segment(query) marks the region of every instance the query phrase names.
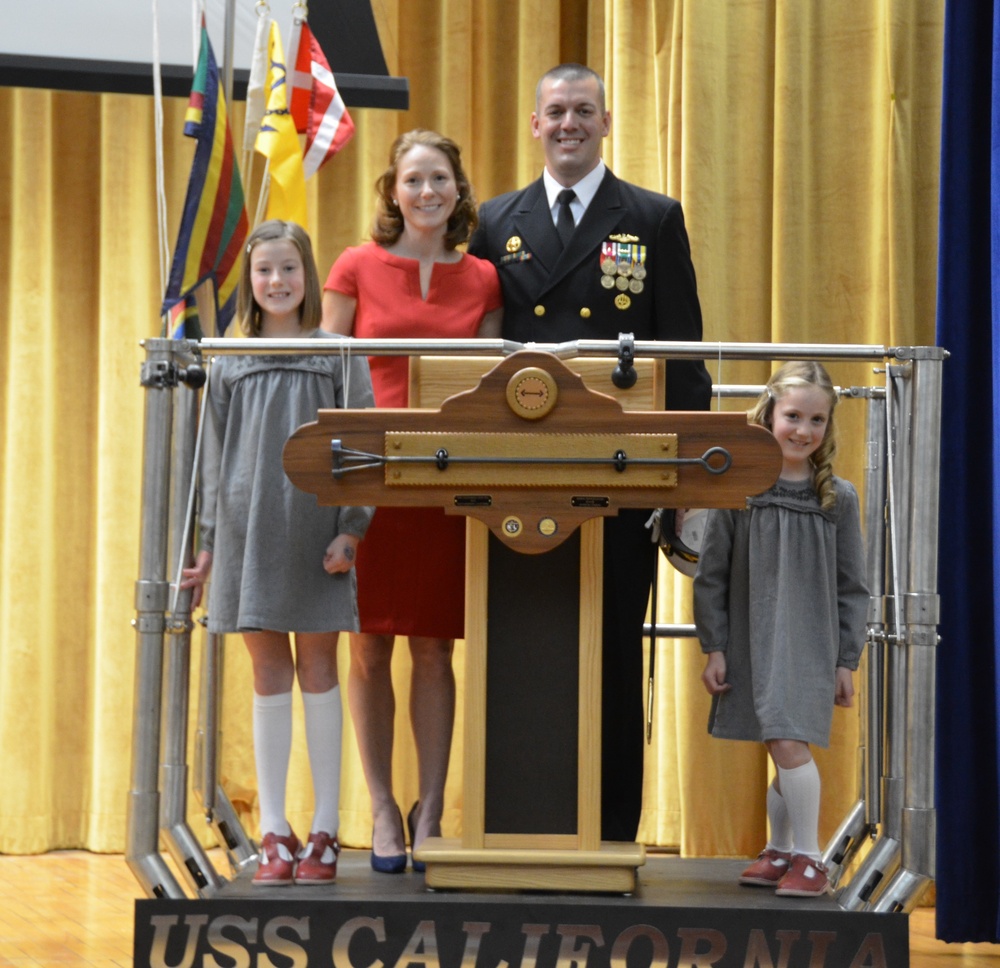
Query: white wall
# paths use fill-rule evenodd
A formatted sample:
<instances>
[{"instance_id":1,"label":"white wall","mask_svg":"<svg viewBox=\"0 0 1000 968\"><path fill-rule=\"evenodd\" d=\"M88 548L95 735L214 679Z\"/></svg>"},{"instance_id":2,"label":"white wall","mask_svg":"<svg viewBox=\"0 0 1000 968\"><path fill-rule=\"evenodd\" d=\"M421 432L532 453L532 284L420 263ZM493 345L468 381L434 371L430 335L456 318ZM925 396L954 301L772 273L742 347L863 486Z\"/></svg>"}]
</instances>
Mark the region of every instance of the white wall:
<instances>
[{"instance_id":1,"label":"white wall","mask_svg":"<svg viewBox=\"0 0 1000 968\"><path fill-rule=\"evenodd\" d=\"M0 55L151 63L153 59L153 0L3 0ZM165 65L183 65L191 67L195 64L198 16L190 0L156 0L159 28L160 62ZM234 65L236 69L249 70L257 19L254 0L235 0ZM217 59L221 64L224 54L225 0L206 0L205 5L209 34ZM285 37L291 25L291 3L271 3L271 11Z\"/></svg>"}]
</instances>

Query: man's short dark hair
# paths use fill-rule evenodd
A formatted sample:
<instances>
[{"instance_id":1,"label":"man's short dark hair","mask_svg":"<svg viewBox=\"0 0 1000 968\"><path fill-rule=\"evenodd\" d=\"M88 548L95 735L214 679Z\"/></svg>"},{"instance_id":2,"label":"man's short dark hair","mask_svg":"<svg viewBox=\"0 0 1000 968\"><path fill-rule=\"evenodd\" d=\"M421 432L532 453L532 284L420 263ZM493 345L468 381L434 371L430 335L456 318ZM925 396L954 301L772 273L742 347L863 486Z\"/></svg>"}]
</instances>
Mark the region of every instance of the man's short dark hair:
<instances>
[{"instance_id":1,"label":"man's short dark hair","mask_svg":"<svg viewBox=\"0 0 1000 968\"><path fill-rule=\"evenodd\" d=\"M591 79L596 80L599 96L599 105L602 115L606 110L606 95L604 82L600 75L592 69L584 65L576 63L564 63L550 69L540 78L536 86L536 113L540 106L542 85L546 80L555 81L563 80L568 82Z\"/></svg>"}]
</instances>

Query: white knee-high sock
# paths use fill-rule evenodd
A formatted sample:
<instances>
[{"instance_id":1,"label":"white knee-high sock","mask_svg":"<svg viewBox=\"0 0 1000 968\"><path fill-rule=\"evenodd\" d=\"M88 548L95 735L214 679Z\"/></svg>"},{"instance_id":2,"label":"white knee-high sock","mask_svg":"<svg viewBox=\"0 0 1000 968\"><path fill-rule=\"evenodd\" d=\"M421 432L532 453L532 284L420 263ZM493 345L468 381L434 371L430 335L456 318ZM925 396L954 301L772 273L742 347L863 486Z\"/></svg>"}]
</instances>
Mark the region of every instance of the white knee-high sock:
<instances>
[{"instance_id":1,"label":"white knee-high sock","mask_svg":"<svg viewBox=\"0 0 1000 968\"><path fill-rule=\"evenodd\" d=\"M292 692L271 695L254 694L253 711L253 729L259 805L261 834L273 833L286 837L291 831L285 813L287 776L292 742Z\"/></svg>"},{"instance_id":2,"label":"white knee-high sock","mask_svg":"<svg viewBox=\"0 0 1000 968\"><path fill-rule=\"evenodd\" d=\"M792 832L792 848L795 853L804 854L814 859L819 859L821 855L818 843L818 826L820 799L820 777L814 760L810 759L808 763L793 769L778 768L782 796L785 801Z\"/></svg>"},{"instance_id":3,"label":"white knee-high sock","mask_svg":"<svg viewBox=\"0 0 1000 968\"><path fill-rule=\"evenodd\" d=\"M342 703L339 685L323 693L303 693L306 736L314 790L315 806L311 833L323 831L333 836L337 834L339 826L339 805L342 733Z\"/></svg>"},{"instance_id":4,"label":"white knee-high sock","mask_svg":"<svg viewBox=\"0 0 1000 968\"><path fill-rule=\"evenodd\" d=\"M792 831L787 806L784 799L777 789L773 780L767 789L766 804L770 832L769 847L788 854L792 849Z\"/></svg>"}]
</instances>

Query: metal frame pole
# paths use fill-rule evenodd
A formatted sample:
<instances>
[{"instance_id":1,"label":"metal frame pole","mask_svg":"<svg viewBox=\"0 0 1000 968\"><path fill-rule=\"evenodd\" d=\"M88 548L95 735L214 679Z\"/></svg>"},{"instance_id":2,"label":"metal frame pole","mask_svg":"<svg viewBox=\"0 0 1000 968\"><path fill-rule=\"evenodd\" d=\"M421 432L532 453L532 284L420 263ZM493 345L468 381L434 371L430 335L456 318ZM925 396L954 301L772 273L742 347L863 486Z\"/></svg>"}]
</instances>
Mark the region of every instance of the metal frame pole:
<instances>
[{"instance_id":1,"label":"metal frame pole","mask_svg":"<svg viewBox=\"0 0 1000 968\"><path fill-rule=\"evenodd\" d=\"M909 497L901 483L909 472L910 418L912 403L911 371L908 366L888 365L886 399L888 493L886 506L887 548L885 571L887 587L884 602L884 711L881 826L875 843L863 860L848 885L839 891L838 900L843 909L865 911L898 868L901 854L905 727L906 653L900 642L901 625L899 583L908 551L909 536L906 527Z\"/></svg>"},{"instance_id":2,"label":"metal frame pole","mask_svg":"<svg viewBox=\"0 0 1000 968\"><path fill-rule=\"evenodd\" d=\"M169 584L166 580L168 502L174 369L172 340L158 339L146 341L147 360L143 366L141 380L145 393L142 501L139 577L135 589L136 651L130 787L126 826L126 860L148 896L184 898L184 892L158 851L159 796L157 782L160 733L162 668L165 620Z\"/></svg>"},{"instance_id":3,"label":"metal frame pole","mask_svg":"<svg viewBox=\"0 0 1000 968\"><path fill-rule=\"evenodd\" d=\"M858 753L859 799L852 807L825 848L823 859L829 870L830 884L836 888L846 869L863 846L873 837L881 807L881 793L883 653L881 643L885 557L885 468L886 436L884 395L867 388L853 388L849 395L867 397L866 433L865 504L866 568L870 592L868 650L864 662L866 687L860 704L861 736Z\"/></svg>"},{"instance_id":4,"label":"metal frame pole","mask_svg":"<svg viewBox=\"0 0 1000 968\"><path fill-rule=\"evenodd\" d=\"M198 722L195 750L196 793L200 798L208 820L227 856L231 868L235 873L257 859L257 847L246 832L228 796L218 780L218 757L221 746L220 710L222 701L222 672L224 660L225 636L206 632L203 655Z\"/></svg>"},{"instance_id":5,"label":"metal frame pole","mask_svg":"<svg viewBox=\"0 0 1000 968\"><path fill-rule=\"evenodd\" d=\"M309 349L315 353L340 353L346 351L355 354L405 356L432 354L475 356L506 356L523 349L550 353L558 358L587 357L618 357L621 340L576 340L559 343L523 343L502 339L365 339L351 337L341 341L327 341L326 345ZM813 359L824 361L868 361L879 363L909 352L909 348L892 348L871 344L757 343L722 342L634 341L633 357L701 360L715 358L721 355L728 359L773 361L778 360ZM294 354L303 352L296 339L230 338L205 338L191 345L206 355Z\"/></svg>"},{"instance_id":6,"label":"metal frame pole","mask_svg":"<svg viewBox=\"0 0 1000 968\"><path fill-rule=\"evenodd\" d=\"M163 722L163 746L161 772L162 793L160 823L164 843L193 893L205 896L214 893L223 883L187 821L187 791L188 777L187 754L191 645L191 590L175 587L167 623L166 672L166 691ZM197 393L193 390L174 397L173 496L171 522L171 566L190 561L191 538L188 512L194 477L197 428Z\"/></svg>"},{"instance_id":7,"label":"metal frame pole","mask_svg":"<svg viewBox=\"0 0 1000 968\"><path fill-rule=\"evenodd\" d=\"M224 660L225 636L206 631L203 635L202 660L194 751L193 791L200 802L221 846L225 850L231 871L238 871L257 858L257 848L246 833L232 804L218 780L218 759L221 746L220 710L222 701L222 672ZM192 465L196 464L200 448L196 444ZM201 399L203 411L208 390L208 383ZM193 465L192 476L197 471ZM200 430L195 439L200 439Z\"/></svg>"},{"instance_id":8,"label":"metal frame pole","mask_svg":"<svg viewBox=\"0 0 1000 968\"><path fill-rule=\"evenodd\" d=\"M930 882L935 873L936 817L934 794L934 760L936 659L940 603L937 591L938 525L940 481L940 411L943 352L935 347L916 352L912 365L913 380L912 443L910 450L907 580L908 588L903 606L907 660L906 681L906 726L904 803L902 811L902 865L881 893L873 908L876 912L910 912Z\"/></svg>"},{"instance_id":9,"label":"metal frame pole","mask_svg":"<svg viewBox=\"0 0 1000 968\"><path fill-rule=\"evenodd\" d=\"M218 651L221 645L217 636L203 629L203 642L194 748L194 767L192 789L210 819L214 810L217 772L217 708L219 704L217 678Z\"/></svg>"},{"instance_id":10,"label":"metal frame pole","mask_svg":"<svg viewBox=\"0 0 1000 968\"><path fill-rule=\"evenodd\" d=\"M887 446L886 397L882 394L869 398L867 420L868 449L865 480L866 496L867 569L871 599L869 615L868 670L866 703L867 715L867 748L865 785L867 809L866 822L873 833L882 818L882 767L884 760L885 619L884 614L887 512L886 503Z\"/></svg>"}]
</instances>

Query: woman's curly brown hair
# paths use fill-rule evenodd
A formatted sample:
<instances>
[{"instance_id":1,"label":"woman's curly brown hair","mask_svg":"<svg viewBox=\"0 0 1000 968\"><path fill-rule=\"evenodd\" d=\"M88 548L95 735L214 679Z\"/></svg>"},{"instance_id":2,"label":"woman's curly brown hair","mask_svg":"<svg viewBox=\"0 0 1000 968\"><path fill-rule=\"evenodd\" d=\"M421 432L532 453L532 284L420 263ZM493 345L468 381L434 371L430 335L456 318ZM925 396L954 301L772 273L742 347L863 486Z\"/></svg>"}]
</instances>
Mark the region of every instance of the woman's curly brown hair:
<instances>
[{"instance_id":1,"label":"woman's curly brown hair","mask_svg":"<svg viewBox=\"0 0 1000 968\"><path fill-rule=\"evenodd\" d=\"M462 167L460 149L453 140L430 130L416 128L397 137L390 150L388 167L375 182L377 196L376 211L371 234L374 241L383 246L391 246L399 240L404 228L404 221L398 205L393 200L400 161L405 154L417 145L438 149L448 158L456 183L458 194L455 210L449 218L444 243L449 252L468 240L478 224L477 206L472 186Z\"/></svg>"},{"instance_id":2,"label":"woman's curly brown hair","mask_svg":"<svg viewBox=\"0 0 1000 968\"><path fill-rule=\"evenodd\" d=\"M791 361L782 365L769 379L764 390L748 414L748 421L772 430L773 411L776 402L790 389L796 387L817 387L826 394L830 402L830 413L823 441L810 458L814 471L814 486L823 510L831 510L835 504L835 493L833 481L833 460L837 452L834 412L838 399L836 390L826 369L819 363L812 361Z\"/></svg>"}]
</instances>

